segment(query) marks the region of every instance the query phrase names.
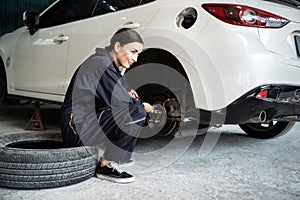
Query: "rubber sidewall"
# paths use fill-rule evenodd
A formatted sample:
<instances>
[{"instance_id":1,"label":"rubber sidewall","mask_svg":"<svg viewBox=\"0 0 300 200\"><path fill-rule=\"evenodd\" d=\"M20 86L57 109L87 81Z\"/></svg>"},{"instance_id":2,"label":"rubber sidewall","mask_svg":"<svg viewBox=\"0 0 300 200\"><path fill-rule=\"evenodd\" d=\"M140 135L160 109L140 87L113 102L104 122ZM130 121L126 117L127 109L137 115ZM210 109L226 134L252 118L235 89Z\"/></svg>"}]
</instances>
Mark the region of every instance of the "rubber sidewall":
<instances>
[{"instance_id":1,"label":"rubber sidewall","mask_svg":"<svg viewBox=\"0 0 300 200\"><path fill-rule=\"evenodd\" d=\"M241 124L239 125L240 127L248 136L261 139L268 139L281 136L284 135L289 132L289 130L293 127L295 123L294 122L290 122L280 121L276 123L276 124L269 128L265 128L261 126L258 125L260 124L250 124L252 123L246 124Z\"/></svg>"},{"instance_id":2,"label":"rubber sidewall","mask_svg":"<svg viewBox=\"0 0 300 200\"><path fill-rule=\"evenodd\" d=\"M14 143L28 141L39 141L37 140L46 141L62 141L60 132L34 132L27 131L23 132L19 132L0 135L0 186L3 187L23 189L35 189L59 187L76 183L86 180L94 175L97 162L98 150L96 147L86 146L71 148L45 149L27 149L6 147L8 145Z\"/></svg>"}]
</instances>

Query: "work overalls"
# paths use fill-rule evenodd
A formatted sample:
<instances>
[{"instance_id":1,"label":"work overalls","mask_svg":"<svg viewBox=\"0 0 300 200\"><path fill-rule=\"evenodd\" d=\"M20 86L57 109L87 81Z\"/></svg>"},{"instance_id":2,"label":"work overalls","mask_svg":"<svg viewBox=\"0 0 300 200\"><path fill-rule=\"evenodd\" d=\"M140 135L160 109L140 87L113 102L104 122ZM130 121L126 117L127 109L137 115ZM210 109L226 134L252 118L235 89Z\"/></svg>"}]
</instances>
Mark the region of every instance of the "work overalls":
<instances>
[{"instance_id":1,"label":"work overalls","mask_svg":"<svg viewBox=\"0 0 300 200\"><path fill-rule=\"evenodd\" d=\"M134 149L137 139L146 117L146 112L142 103L138 100L130 97L128 93L129 89L127 84L125 85L113 59L107 51L103 49L97 48L96 53L89 57L77 70L71 81L66 94L64 102L61 108L61 129L64 142L67 147L72 147L86 145L88 146L95 145L105 142L106 146L103 157L107 160L112 160L118 162L125 162L129 160Z\"/></svg>"}]
</instances>

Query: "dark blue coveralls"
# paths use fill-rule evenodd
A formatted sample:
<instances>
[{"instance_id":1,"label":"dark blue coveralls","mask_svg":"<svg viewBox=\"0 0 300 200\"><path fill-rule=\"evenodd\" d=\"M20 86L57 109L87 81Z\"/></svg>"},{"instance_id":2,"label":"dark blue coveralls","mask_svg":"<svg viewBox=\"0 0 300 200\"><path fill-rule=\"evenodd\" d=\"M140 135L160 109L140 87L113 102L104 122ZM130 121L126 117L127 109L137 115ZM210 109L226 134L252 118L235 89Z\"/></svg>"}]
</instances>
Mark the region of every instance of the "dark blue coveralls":
<instances>
[{"instance_id":1,"label":"dark blue coveralls","mask_svg":"<svg viewBox=\"0 0 300 200\"><path fill-rule=\"evenodd\" d=\"M140 101L130 97L128 93L130 89L127 83L122 80L119 70L110 54L105 49L97 48L95 53L85 60L77 70L70 83L61 110L61 129L64 142L67 147L73 147L85 145L97 145L106 141L106 148L103 155L104 159L119 162L125 162L129 160L134 149L137 139L146 117L146 112L143 105Z\"/></svg>"}]
</instances>

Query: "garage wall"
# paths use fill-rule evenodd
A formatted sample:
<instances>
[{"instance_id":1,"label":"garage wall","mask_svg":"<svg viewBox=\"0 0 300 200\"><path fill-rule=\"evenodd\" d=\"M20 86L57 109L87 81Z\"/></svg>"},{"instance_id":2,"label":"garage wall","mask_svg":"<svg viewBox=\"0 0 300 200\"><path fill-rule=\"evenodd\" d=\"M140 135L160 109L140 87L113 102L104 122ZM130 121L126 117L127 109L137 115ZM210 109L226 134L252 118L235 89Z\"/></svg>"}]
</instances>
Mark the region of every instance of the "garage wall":
<instances>
[{"instance_id":1,"label":"garage wall","mask_svg":"<svg viewBox=\"0 0 300 200\"><path fill-rule=\"evenodd\" d=\"M10 32L22 26L23 26L22 16L24 11L31 11L40 13L42 11L49 5L55 1L56 0L0 0L0 35L4 34L5 33Z\"/></svg>"}]
</instances>

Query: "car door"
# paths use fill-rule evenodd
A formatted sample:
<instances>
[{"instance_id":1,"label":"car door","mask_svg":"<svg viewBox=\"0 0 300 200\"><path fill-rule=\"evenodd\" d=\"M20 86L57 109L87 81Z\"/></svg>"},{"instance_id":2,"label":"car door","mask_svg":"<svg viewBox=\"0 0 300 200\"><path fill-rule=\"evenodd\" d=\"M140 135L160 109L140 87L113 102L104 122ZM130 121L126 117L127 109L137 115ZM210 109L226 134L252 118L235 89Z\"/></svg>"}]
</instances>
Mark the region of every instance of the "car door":
<instances>
[{"instance_id":1,"label":"car door","mask_svg":"<svg viewBox=\"0 0 300 200\"><path fill-rule=\"evenodd\" d=\"M91 18L87 20L80 21L73 30L72 39L69 49L68 62L65 85L65 89L67 89L69 83L74 73L81 63L94 52L96 47L104 47L109 44L109 40L116 31L122 27L135 28L140 32L149 24L153 17L160 7L155 0L122 0L124 1L116 0L98 0L97 6L96 6Z\"/></svg>"},{"instance_id":2,"label":"car door","mask_svg":"<svg viewBox=\"0 0 300 200\"><path fill-rule=\"evenodd\" d=\"M64 84L67 63L68 51L72 37L72 33L77 21L91 16L94 7L97 0L81 1L83 0L62 0L64 1L59 1L44 12L39 19L38 31L31 36L27 30L21 33L16 43L13 71L13 85L16 91L31 92L29 96L40 97L38 94L45 94L64 95L63 82ZM32 95L32 91L36 95ZM85 8L82 11L81 8Z\"/></svg>"}]
</instances>

